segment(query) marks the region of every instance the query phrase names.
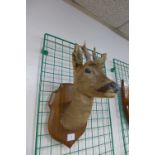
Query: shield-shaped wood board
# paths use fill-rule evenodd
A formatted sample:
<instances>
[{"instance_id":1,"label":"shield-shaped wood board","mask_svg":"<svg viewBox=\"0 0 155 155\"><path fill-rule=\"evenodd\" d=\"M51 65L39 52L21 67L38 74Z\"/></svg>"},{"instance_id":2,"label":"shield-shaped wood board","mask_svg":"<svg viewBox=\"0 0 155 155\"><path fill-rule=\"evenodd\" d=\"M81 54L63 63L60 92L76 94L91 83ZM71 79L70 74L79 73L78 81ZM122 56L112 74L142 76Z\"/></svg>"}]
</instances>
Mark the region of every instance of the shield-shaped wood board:
<instances>
[{"instance_id":1,"label":"shield-shaped wood board","mask_svg":"<svg viewBox=\"0 0 155 155\"><path fill-rule=\"evenodd\" d=\"M64 144L70 148L78 139L83 133L85 131L87 123L82 128L74 130L75 131L68 130L63 127L60 122L62 114L64 113L65 109L69 106L72 101L73 95L73 84L67 83L63 83L65 84L60 84L60 86L57 90L52 93L50 99L48 103L49 104L50 112L48 123L48 129L51 136L56 140Z\"/></svg>"}]
</instances>

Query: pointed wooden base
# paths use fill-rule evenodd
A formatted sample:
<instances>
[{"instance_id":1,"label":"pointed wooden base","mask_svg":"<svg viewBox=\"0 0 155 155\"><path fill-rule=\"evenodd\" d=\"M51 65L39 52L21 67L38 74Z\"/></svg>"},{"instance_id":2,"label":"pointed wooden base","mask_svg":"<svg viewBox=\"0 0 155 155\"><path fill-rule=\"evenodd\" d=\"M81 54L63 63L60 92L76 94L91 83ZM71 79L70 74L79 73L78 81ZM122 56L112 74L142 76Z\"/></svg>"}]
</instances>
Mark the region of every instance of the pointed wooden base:
<instances>
[{"instance_id":1,"label":"pointed wooden base","mask_svg":"<svg viewBox=\"0 0 155 155\"><path fill-rule=\"evenodd\" d=\"M60 84L60 87L54 92L52 94L49 101L50 113L48 124L48 129L51 136L58 141L64 144L70 148L75 142L83 133L85 130L87 124L85 124L85 126L80 129L74 130L75 131L67 130L60 124L60 120L62 115L65 110L70 104L72 100L73 94L73 84ZM75 134L75 138L74 140L74 136Z\"/></svg>"},{"instance_id":2,"label":"pointed wooden base","mask_svg":"<svg viewBox=\"0 0 155 155\"><path fill-rule=\"evenodd\" d=\"M121 91L122 101L124 113L128 124L129 124L129 88L127 87L125 87L124 82L124 80L121 80Z\"/></svg>"}]
</instances>

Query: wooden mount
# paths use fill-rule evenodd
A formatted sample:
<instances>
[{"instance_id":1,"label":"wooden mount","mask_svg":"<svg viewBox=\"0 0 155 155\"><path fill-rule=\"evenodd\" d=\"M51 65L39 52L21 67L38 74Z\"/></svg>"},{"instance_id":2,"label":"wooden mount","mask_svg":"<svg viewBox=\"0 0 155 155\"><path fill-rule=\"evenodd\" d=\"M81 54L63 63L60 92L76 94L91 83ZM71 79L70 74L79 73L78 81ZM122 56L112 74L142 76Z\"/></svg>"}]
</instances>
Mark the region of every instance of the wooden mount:
<instances>
[{"instance_id":1,"label":"wooden mount","mask_svg":"<svg viewBox=\"0 0 155 155\"><path fill-rule=\"evenodd\" d=\"M87 124L85 124L82 128L74 130L75 131L68 130L63 127L60 123L61 117L65 110L70 104L72 100L73 96L73 84L65 83L67 84L60 84L60 86L57 90L52 93L50 99L48 103L50 110L50 114L48 122L48 129L51 136L58 141L64 144L68 147L70 148L75 142L83 133L85 130ZM72 135L71 139L70 136L70 135Z\"/></svg>"},{"instance_id":2,"label":"wooden mount","mask_svg":"<svg viewBox=\"0 0 155 155\"><path fill-rule=\"evenodd\" d=\"M124 84L124 80L121 80L121 92L122 100L123 108L125 115L126 119L129 125L129 92L128 88L125 88Z\"/></svg>"}]
</instances>

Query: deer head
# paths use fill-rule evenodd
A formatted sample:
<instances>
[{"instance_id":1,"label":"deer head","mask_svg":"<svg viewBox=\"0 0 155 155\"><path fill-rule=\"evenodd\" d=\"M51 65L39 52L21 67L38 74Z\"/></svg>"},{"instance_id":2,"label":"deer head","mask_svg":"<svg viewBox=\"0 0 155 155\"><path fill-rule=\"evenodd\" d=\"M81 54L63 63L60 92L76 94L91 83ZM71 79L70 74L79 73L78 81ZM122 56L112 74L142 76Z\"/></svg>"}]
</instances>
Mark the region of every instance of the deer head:
<instances>
[{"instance_id":1,"label":"deer head","mask_svg":"<svg viewBox=\"0 0 155 155\"><path fill-rule=\"evenodd\" d=\"M76 44L72 55L72 59L74 74L73 95L73 99L70 105L65 111L61 119L61 123L64 128L70 130L74 130L79 129L85 126L87 122L89 116L91 112L94 97L106 97L111 98L109 97L114 97L117 90L117 88L116 83L111 80L104 74L103 67L105 63L106 58L106 54L102 54L100 58L98 58L97 59L95 47L92 54L93 60L91 60L91 56L89 52L88 52L85 43L83 46L77 45ZM83 53L87 62L83 64Z\"/></svg>"},{"instance_id":2,"label":"deer head","mask_svg":"<svg viewBox=\"0 0 155 155\"><path fill-rule=\"evenodd\" d=\"M109 79L105 74L103 68L104 65L106 60L106 54L101 54L101 58L97 58L96 54L96 50L95 47L92 53L93 60L91 60L91 56L89 52L88 52L85 44L82 46L80 46L76 44L72 55L72 59L74 72L74 88L84 94L90 97L109 97L107 98L114 97L115 95L117 90L117 86L116 83ZM83 53L86 59L86 63L84 65L83 62Z\"/></svg>"}]
</instances>

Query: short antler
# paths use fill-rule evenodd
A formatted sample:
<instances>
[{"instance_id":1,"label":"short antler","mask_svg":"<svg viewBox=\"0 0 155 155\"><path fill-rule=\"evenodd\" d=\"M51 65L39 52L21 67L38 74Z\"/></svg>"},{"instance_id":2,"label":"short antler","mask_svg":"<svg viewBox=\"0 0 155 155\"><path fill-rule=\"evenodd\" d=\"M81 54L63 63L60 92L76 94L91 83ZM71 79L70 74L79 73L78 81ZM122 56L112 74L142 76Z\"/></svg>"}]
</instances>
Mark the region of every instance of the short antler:
<instances>
[{"instance_id":1,"label":"short antler","mask_svg":"<svg viewBox=\"0 0 155 155\"><path fill-rule=\"evenodd\" d=\"M93 59L95 63L97 59L96 53L96 49L95 46L92 52L93 56Z\"/></svg>"},{"instance_id":2,"label":"short antler","mask_svg":"<svg viewBox=\"0 0 155 155\"><path fill-rule=\"evenodd\" d=\"M86 47L86 46L85 42L84 45L81 47L85 56L86 60L86 62L90 60L91 60L91 55L88 51Z\"/></svg>"},{"instance_id":3,"label":"short antler","mask_svg":"<svg viewBox=\"0 0 155 155\"><path fill-rule=\"evenodd\" d=\"M95 63L105 63L105 62L107 55L106 53L100 55L102 56L99 58L98 59L96 54L96 50L95 46L92 52L93 58L93 59Z\"/></svg>"}]
</instances>

